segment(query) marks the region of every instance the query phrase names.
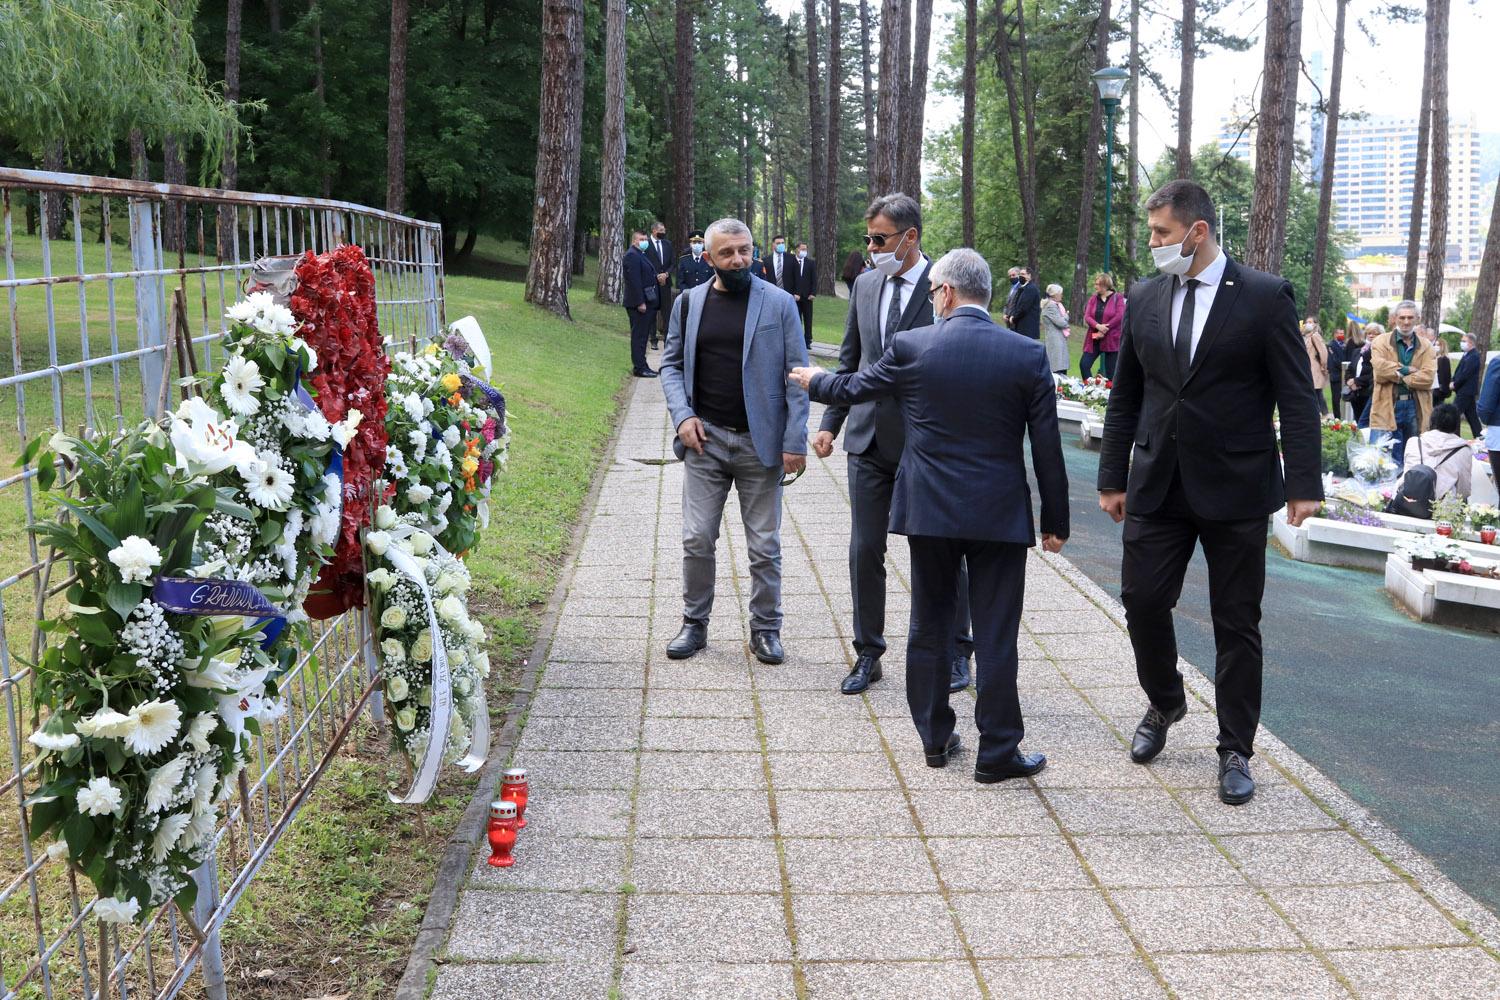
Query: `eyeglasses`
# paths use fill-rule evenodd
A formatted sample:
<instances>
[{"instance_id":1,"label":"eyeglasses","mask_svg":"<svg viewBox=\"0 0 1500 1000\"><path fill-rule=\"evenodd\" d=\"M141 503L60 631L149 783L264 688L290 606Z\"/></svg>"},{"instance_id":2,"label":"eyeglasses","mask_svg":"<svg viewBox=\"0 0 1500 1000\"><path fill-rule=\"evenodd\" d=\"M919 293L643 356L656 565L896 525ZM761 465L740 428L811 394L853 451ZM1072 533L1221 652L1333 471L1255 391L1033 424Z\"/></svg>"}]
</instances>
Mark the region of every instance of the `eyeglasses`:
<instances>
[{"instance_id":1,"label":"eyeglasses","mask_svg":"<svg viewBox=\"0 0 1500 1000\"><path fill-rule=\"evenodd\" d=\"M936 292L941 289L949 286L945 282L935 287L930 287L927 296L928 302L934 302Z\"/></svg>"},{"instance_id":2,"label":"eyeglasses","mask_svg":"<svg viewBox=\"0 0 1500 1000\"><path fill-rule=\"evenodd\" d=\"M878 247L884 246L889 239L902 235L902 233L894 233L881 234L877 233L864 235L863 239L867 247L873 246Z\"/></svg>"},{"instance_id":3,"label":"eyeglasses","mask_svg":"<svg viewBox=\"0 0 1500 1000\"><path fill-rule=\"evenodd\" d=\"M788 487L797 481L805 472L805 465L804 468L792 474L788 477L784 476L781 482L782 487Z\"/></svg>"}]
</instances>

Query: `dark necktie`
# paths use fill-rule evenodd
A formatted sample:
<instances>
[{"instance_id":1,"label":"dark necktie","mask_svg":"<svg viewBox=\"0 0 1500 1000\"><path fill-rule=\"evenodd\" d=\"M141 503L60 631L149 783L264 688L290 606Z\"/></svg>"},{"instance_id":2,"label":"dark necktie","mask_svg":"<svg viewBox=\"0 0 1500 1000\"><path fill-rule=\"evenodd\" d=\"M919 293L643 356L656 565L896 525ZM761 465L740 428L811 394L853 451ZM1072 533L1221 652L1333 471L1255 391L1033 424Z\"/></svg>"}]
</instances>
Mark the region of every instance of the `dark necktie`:
<instances>
[{"instance_id":1,"label":"dark necktie","mask_svg":"<svg viewBox=\"0 0 1500 1000\"><path fill-rule=\"evenodd\" d=\"M888 346L898 329L902 314L901 301L901 287L905 279L899 276L894 276L889 279L892 291L886 319L883 341L883 345Z\"/></svg>"},{"instance_id":2,"label":"dark necktie","mask_svg":"<svg viewBox=\"0 0 1500 1000\"><path fill-rule=\"evenodd\" d=\"M1201 282L1196 279L1188 279L1185 283L1186 293L1176 333L1176 358L1180 381L1185 381L1190 370L1193 337L1196 289Z\"/></svg>"}]
</instances>

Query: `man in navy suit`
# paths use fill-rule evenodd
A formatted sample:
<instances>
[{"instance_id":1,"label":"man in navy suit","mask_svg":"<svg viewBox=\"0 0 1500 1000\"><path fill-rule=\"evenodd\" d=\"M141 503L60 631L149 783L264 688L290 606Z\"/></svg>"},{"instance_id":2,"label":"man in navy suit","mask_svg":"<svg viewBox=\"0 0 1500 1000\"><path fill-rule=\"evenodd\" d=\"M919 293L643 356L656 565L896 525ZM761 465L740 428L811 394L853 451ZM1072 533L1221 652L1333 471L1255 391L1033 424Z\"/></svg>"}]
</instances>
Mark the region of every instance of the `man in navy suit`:
<instances>
[{"instance_id":1,"label":"man in navy suit","mask_svg":"<svg viewBox=\"0 0 1500 1000\"><path fill-rule=\"evenodd\" d=\"M673 268L676 260L673 245L666 235L666 227L661 221L654 221L651 228L651 234L645 253L654 269L659 295L659 305L655 330L651 338L651 348L659 346L661 338L665 336L667 317L673 297Z\"/></svg>"},{"instance_id":2,"label":"man in navy suit","mask_svg":"<svg viewBox=\"0 0 1500 1000\"><path fill-rule=\"evenodd\" d=\"M648 367L646 360L647 342L655 328L661 293L656 271L647 254L650 242L643 231L634 230L631 237L631 245L623 259L624 306L630 319L632 374L637 377L652 378L658 374Z\"/></svg>"},{"instance_id":3,"label":"man in navy suit","mask_svg":"<svg viewBox=\"0 0 1500 1000\"><path fill-rule=\"evenodd\" d=\"M956 248L931 267L929 277L934 312L943 323L898 333L879 362L856 372L835 375L814 367L793 370L791 382L806 387L814 400L847 405L889 395L899 398L906 416L906 446L895 481L889 530L908 536L912 570L912 607L907 652L907 698L929 767L944 767L960 745L949 697L960 561L967 559L977 669L976 721L980 735L974 776L981 784L1032 775L1045 766L1045 757L1019 750L1024 729L1017 689L1017 639L1023 603L1027 551L1036 541L1022 443L1029 436L1041 503L1043 547L1058 553L1069 535L1068 484L1057 421L1054 382L1043 345L998 326L987 313L991 290L990 268L976 251Z\"/></svg>"},{"instance_id":4,"label":"man in navy suit","mask_svg":"<svg viewBox=\"0 0 1500 1000\"><path fill-rule=\"evenodd\" d=\"M1479 437L1484 429L1478 417L1477 403L1481 365L1481 357L1477 349L1475 336L1471 333L1463 333L1460 344L1463 354L1452 376L1452 388L1456 405L1468 422L1473 436Z\"/></svg>"}]
</instances>

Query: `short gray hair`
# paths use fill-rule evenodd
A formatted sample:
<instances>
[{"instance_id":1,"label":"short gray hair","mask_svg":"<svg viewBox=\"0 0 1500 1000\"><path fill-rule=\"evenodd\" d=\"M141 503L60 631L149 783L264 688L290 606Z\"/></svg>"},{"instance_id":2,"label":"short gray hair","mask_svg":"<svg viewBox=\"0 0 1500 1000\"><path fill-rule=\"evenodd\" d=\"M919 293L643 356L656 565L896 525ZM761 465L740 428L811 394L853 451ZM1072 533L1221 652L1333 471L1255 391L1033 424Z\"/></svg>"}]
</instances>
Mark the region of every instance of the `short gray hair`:
<instances>
[{"instance_id":1,"label":"short gray hair","mask_svg":"<svg viewBox=\"0 0 1500 1000\"><path fill-rule=\"evenodd\" d=\"M751 232L748 226L740 220L732 217L726 217L715 221L708 226L704 233L705 248L711 253L714 245L715 237L719 235L734 236L750 236Z\"/></svg>"},{"instance_id":2,"label":"short gray hair","mask_svg":"<svg viewBox=\"0 0 1500 1000\"><path fill-rule=\"evenodd\" d=\"M934 287L944 284L950 285L960 300L987 306L990 301L992 284L990 266L977 251L967 248L957 248L944 255L932 266L929 278Z\"/></svg>"},{"instance_id":3,"label":"short gray hair","mask_svg":"<svg viewBox=\"0 0 1500 1000\"><path fill-rule=\"evenodd\" d=\"M1386 331L1385 326L1377 322L1371 322L1363 326L1363 335L1367 338L1383 335Z\"/></svg>"},{"instance_id":4,"label":"short gray hair","mask_svg":"<svg viewBox=\"0 0 1500 1000\"><path fill-rule=\"evenodd\" d=\"M1051 283L1046 287L1046 292L1049 297L1059 296L1063 291L1062 286L1056 283Z\"/></svg>"},{"instance_id":5,"label":"short gray hair","mask_svg":"<svg viewBox=\"0 0 1500 1000\"><path fill-rule=\"evenodd\" d=\"M1409 309L1416 313L1420 316L1421 309L1416 302L1408 299L1398 303L1391 313L1393 317L1395 313L1405 309Z\"/></svg>"},{"instance_id":6,"label":"short gray hair","mask_svg":"<svg viewBox=\"0 0 1500 1000\"><path fill-rule=\"evenodd\" d=\"M915 228L920 239L922 228L921 211L918 202L910 196L904 193L897 192L875 198L870 204L865 214L865 221L871 221L876 217L882 215L889 219L897 228L898 232L904 232L908 229Z\"/></svg>"}]
</instances>

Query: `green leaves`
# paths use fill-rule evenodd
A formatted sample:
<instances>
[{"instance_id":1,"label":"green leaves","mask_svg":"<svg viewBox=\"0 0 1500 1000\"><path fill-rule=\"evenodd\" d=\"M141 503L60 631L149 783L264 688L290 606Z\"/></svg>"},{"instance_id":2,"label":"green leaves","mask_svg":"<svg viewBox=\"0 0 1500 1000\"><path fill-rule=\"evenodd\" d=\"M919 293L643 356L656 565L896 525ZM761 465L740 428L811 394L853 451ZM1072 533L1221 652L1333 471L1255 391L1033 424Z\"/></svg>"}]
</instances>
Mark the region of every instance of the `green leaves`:
<instances>
[{"instance_id":1,"label":"green leaves","mask_svg":"<svg viewBox=\"0 0 1500 1000\"><path fill-rule=\"evenodd\" d=\"M81 524L88 528L93 535L110 548L118 547L120 543L118 536L114 532L80 504L66 497L60 497L59 502L71 511Z\"/></svg>"},{"instance_id":2,"label":"green leaves","mask_svg":"<svg viewBox=\"0 0 1500 1000\"><path fill-rule=\"evenodd\" d=\"M143 586L138 583L127 584L122 582L113 582L108 587L106 593L106 601L109 606L123 621L128 619L130 614L141 601L143 594Z\"/></svg>"}]
</instances>

